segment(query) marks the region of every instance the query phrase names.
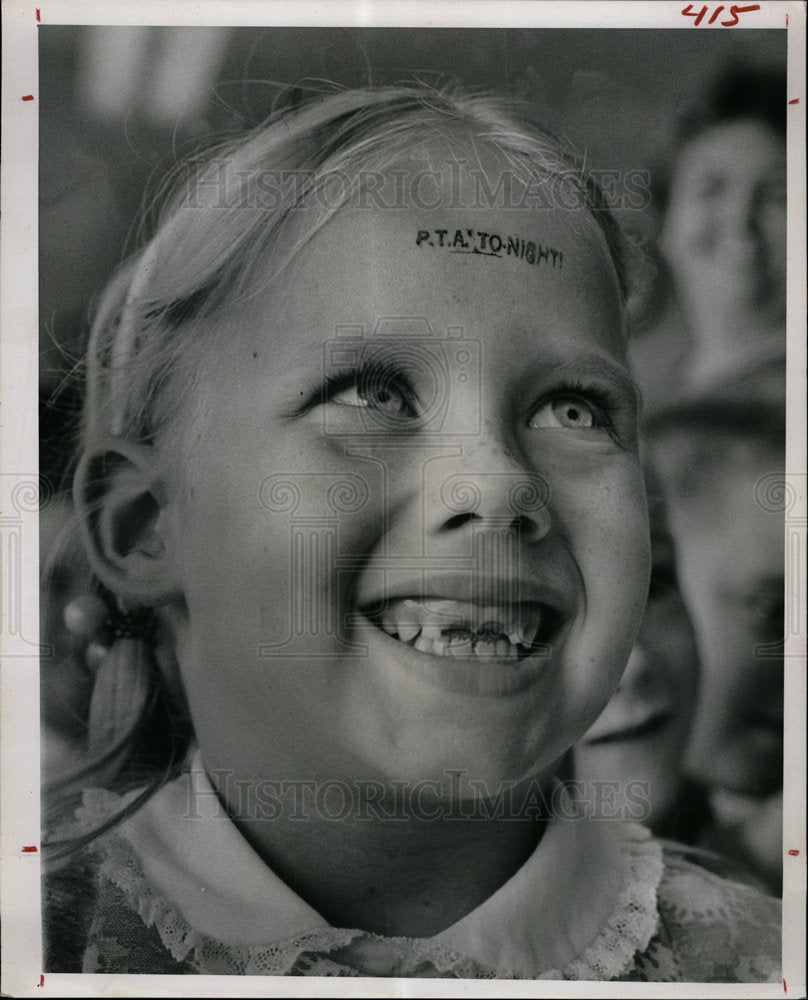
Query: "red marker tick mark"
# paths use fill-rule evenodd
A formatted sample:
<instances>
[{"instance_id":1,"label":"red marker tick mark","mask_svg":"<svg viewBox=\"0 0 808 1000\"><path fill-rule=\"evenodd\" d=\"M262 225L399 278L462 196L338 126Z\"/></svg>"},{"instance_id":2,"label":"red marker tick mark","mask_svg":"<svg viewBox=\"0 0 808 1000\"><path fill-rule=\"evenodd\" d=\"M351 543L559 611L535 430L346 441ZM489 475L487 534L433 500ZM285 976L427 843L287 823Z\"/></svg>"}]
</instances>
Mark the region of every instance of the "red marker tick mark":
<instances>
[{"instance_id":1,"label":"red marker tick mark","mask_svg":"<svg viewBox=\"0 0 808 1000\"><path fill-rule=\"evenodd\" d=\"M783 986L784 992L787 992L787 986L785 978L783 978Z\"/></svg>"},{"instance_id":2,"label":"red marker tick mark","mask_svg":"<svg viewBox=\"0 0 808 1000\"><path fill-rule=\"evenodd\" d=\"M799 850L797 849L788 849L788 854L795 857L799 855Z\"/></svg>"},{"instance_id":3,"label":"red marker tick mark","mask_svg":"<svg viewBox=\"0 0 808 1000\"><path fill-rule=\"evenodd\" d=\"M30 101L34 100L34 96L32 95L24 95L26 96L22 96L21 100L24 101Z\"/></svg>"},{"instance_id":4,"label":"red marker tick mark","mask_svg":"<svg viewBox=\"0 0 808 1000\"><path fill-rule=\"evenodd\" d=\"M32 845L30 846L22 846L22 853L36 853L38 849L36 846Z\"/></svg>"},{"instance_id":5,"label":"red marker tick mark","mask_svg":"<svg viewBox=\"0 0 808 1000\"><path fill-rule=\"evenodd\" d=\"M791 105L795 105L799 103L799 98L795 99L793 99L788 102Z\"/></svg>"},{"instance_id":6,"label":"red marker tick mark","mask_svg":"<svg viewBox=\"0 0 808 1000\"><path fill-rule=\"evenodd\" d=\"M36 21L39 22L41 21L40 13L40 9L36 7Z\"/></svg>"},{"instance_id":7,"label":"red marker tick mark","mask_svg":"<svg viewBox=\"0 0 808 1000\"><path fill-rule=\"evenodd\" d=\"M39 987L44 987L44 978L45 978L43 974L41 974L40 977Z\"/></svg>"}]
</instances>

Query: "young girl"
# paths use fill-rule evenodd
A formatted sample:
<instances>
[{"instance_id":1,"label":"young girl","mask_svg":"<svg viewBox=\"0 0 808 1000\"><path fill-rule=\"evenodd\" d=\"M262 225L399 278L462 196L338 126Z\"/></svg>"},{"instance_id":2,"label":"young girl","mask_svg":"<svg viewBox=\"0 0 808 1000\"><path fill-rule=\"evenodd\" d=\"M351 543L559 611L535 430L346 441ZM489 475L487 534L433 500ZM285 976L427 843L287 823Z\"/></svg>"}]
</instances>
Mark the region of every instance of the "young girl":
<instances>
[{"instance_id":1,"label":"young girl","mask_svg":"<svg viewBox=\"0 0 808 1000\"><path fill-rule=\"evenodd\" d=\"M592 822L566 792L562 760L607 702L628 657L643 612L649 569L648 525L636 437L637 393L626 365L624 305L629 282L628 248L592 182L566 148L491 100L412 87L338 93L312 102L189 166L146 247L113 281L97 315L88 356L86 422L75 493L84 540L110 616L92 599L74 605L74 626L108 651L97 671L87 739L95 760L73 828L54 833L54 851L78 857L56 874L50 893L51 970L600 979L762 980L779 975L779 917L774 902L687 865L632 822Z\"/></svg>"}]
</instances>

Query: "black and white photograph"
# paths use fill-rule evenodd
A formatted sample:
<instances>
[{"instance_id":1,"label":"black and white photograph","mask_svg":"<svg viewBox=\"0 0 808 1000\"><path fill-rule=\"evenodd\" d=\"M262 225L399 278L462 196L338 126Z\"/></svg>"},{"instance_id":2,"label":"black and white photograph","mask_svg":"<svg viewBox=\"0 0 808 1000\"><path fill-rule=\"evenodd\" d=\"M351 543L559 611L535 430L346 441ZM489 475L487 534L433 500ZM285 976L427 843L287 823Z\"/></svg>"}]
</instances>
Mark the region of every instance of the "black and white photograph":
<instances>
[{"instance_id":1,"label":"black and white photograph","mask_svg":"<svg viewBox=\"0 0 808 1000\"><path fill-rule=\"evenodd\" d=\"M4 5L2 303L3 470L0 475L4 996L699 996L805 997L805 4L797 3L570 2L330 3L10 2Z\"/></svg>"}]
</instances>

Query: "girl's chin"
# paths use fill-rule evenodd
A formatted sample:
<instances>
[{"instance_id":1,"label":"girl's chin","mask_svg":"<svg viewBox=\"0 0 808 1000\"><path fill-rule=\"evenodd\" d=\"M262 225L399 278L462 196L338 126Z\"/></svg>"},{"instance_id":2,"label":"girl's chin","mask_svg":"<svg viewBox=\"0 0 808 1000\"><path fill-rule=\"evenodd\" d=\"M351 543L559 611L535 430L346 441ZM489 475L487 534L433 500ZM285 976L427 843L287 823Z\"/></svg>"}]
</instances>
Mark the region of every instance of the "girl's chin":
<instances>
[{"instance_id":1,"label":"girl's chin","mask_svg":"<svg viewBox=\"0 0 808 1000\"><path fill-rule=\"evenodd\" d=\"M557 761L540 767L532 755L520 762L500 746L484 745L480 747L436 747L426 760L415 748L408 759L397 761L389 774L379 780L389 796L412 796L413 812L417 813L420 806L428 803L434 808L448 809L462 803L477 803L480 810L479 818L486 818L484 803L492 803L487 809L487 818L502 818L502 811L513 807L514 814L518 814L522 800L548 783L557 769Z\"/></svg>"},{"instance_id":2,"label":"girl's chin","mask_svg":"<svg viewBox=\"0 0 808 1000\"><path fill-rule=\"evenodd\" d=\"M382 746L378 740L364 744L359 754L364 760L370 774L384 785L400 783L409 788L424 788L423 794L432 797L434 787L439 798L458 799L457 782L471 788L473 796L494 796L537 781L548 781L559 772L567 747L566 742L558 740L551 713L539 720L531 712L509 713L470 712L445 714L442 721L437 713L427 726L419 725L417 733L404 721L400 731L386 737Z\"/></svg>"}]
</instances>

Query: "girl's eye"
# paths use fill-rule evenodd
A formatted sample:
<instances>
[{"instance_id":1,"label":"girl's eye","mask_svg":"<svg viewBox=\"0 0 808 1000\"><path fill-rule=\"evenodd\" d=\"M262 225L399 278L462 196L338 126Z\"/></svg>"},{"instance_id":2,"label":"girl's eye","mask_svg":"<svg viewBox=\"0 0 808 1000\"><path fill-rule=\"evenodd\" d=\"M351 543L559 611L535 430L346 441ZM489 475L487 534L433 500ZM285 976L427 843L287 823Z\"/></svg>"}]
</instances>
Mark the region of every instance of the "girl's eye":
<instances>
[{"instance_id":1,"label":"girl's eye","mask_svg":"<svg viewBox=\"0 0 808 1000\"><path fill-rule=\"evenodd\" d=\"M397 383L394 379L387 377L378 378L358 378L352 383L334 391L329 396L329 402L339 405L373 410L380 413L394 417L416 417L417 413L414 406L413 395L408 388Z\"/></svg>"},{"instance_id":2,"label":"girl's eye","mask_svg":"<svg viewBox=\"0 0 808 1000\"><path fill-rule=\"evenodd\" d=\"M529 421L529 426L535 428L558 428L585 429L602 426L603 422L599 420L594 407L583 399L576 396L558 396L541 404Z\"/></svg>"}]
</instances>

